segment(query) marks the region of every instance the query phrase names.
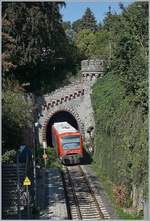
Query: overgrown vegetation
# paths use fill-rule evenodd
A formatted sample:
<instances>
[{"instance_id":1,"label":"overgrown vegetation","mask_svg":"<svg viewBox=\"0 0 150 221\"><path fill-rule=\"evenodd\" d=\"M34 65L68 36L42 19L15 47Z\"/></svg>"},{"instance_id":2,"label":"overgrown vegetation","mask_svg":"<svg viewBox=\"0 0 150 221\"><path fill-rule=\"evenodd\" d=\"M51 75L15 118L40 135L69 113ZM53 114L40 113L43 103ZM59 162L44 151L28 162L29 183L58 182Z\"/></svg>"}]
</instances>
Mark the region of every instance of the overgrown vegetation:
<instances>
[{"instance_id":1,"label":"overgrown vegetation","mask_svg":"<svg viewBox=\"0 0 150 221\"><path fill-rule=\"evenodd\" d=\"M92 11L88 7L83 16L71 24L71 22L63 22L60 12L60 8L64 6L64 3L56 2L34 2L30 3L20 2L3 2L2 7L2 62L3 98L2 102L3 106L2 126L3 132L3 150L14 149L22 140L22 136L23 128L29 126L33 116L29 110L33 108L25 101L24 96L26 92L32 92L38 94L43 94L51 91L70 80L73 75L79 70L79 64L82 59L98 58L104 59L106 64L106 75L95 84L93 88L92 101L95 117L96 124L95 147L96 147L93 164L100 175L105 176L107 181L106 190L110 196L115 202L117 209L119 218L136 218L138 214L140 217L141 202L145 200L148 194L148 2L137 2L133 3L126 8L121 3L122 14L112 13L111 6L102 23L97 24L97 22ZM47 152L48 157L47 166L60 166L56 160L56 153L48 147ZM134 216L125 215L121 208L126 208L133 209ZM42 147L39 151L38 161L44 167L43 152ZM11 86L7 87L8 83L7 78L11 82ZM28 86L23 88L23 83L28 83Z\"/></svg>"},{"instance_id":2,"label":"overgrown vegetation","mask_svg":"<svg viewBox=\"0 0 150 221\"><path fill-rule=\"evenodd\" d=\"M104 78L99 80L93 88L92 101L95 115L96 125L96 130L95 143L96 149L94 159L97 167L109 178L112 183L112 192L116 202L119 207L132 208L135 213L139 213L143 209L141 202L144 202L148 195L148 117L147 113L148 109L148 50L147 46L148 32L148 4L145 2L132 3L126 10L121 4L122 14L117 16L113 15L109 12L105 20L103 28L108 29L111 34L111 40L113 40L113 46L111 49L111 62ZM119 31L114 19L119 21ZM118 30L117 37L113 34Z\"/></svg>"},{"instance_id":3,"label":"overgrown vegetation","mask_svg":"<svg viewBox=\"0 0 150 221\"><path fill-rule=\"evenodd\" d=\"M32 103L28 103L25 96L24 92L20 90L19 85L15 82L14 82L9 81L5 82L5 87L3 91L2 98L2 145L3 143L2 153L3 153L7 150L15 149L16 150L21 143L23 138L23 130L28 127L31 127L33 122L33 112L32 114L33 108Z\"/></svg>"},{"instance_id":4,"label":"overgrown vegetation","mask_svg":"<svg viewBox=\"0 0 150 221\"><path fill-rule=\"evenodd\" d=\"M37 163L40 167L45 168L43 167L50 168L54 167L58 168L62 168L60 167L62 166L58 159L58 157L55 149L51 147L47 147L46 151L45 152L46 156L47 155L46 161L45 161L43 157L44 153L43 147L41 146L39 146L37 152ZM46 164L44 163L46 162Z\"/></svg>"},{"instance_id":5,"label":"overgrown vegetation","mask_svg":"<svg viewBox=\"0 0 150 221\"><path fill-rule=\"evenodd\" d=\"M135 108L133 101L134 96L125 96L125 89L121 84L117 76L107 75L106 77L96 83L93 89L93 93L92 97L95 114L96 124L96 130L95 143L96 147L94 159L99 170L104 172L114 184L112 187L112 191L118 205L122 207L138 207L140 201L147 197L148 187L148 120L146 114L144 117L141 107Z\"/></svg>"}]
</instances>

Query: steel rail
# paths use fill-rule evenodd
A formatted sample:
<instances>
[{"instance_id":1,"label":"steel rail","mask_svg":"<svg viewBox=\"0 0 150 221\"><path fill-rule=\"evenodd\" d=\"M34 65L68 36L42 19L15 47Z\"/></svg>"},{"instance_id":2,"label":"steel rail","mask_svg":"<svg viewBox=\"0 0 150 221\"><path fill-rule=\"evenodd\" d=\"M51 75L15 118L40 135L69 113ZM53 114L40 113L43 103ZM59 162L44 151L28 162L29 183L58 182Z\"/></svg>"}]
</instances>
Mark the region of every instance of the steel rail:
<instances>
[{"instance_id":1,"label":"steel rail","mask_svg":"<svg viewBox=\"0 0 150 221\"><path fill-rule=\"evenodd\" d=\"M74 199L76 208L77 210L77 214L79 219L82 219L81 211L80 210L78 198L77 198L74 185L73 181L69 172L69 170L66 166L67 173L69 180L69 181L71 185Z\"/></svg>"},{"instance_id":2,"label":"steel rail","mask_svg":"<svg viewBox=\"0 0 150 221\"><path fill-rule=\"evenodd\" d=\"M92 196L96 205L96 207L100 217L102 217L103 220L104 218L104 216L99 205L95 195L91 187L87 177L83 170L82 169L80 165L79 164L79 168L83 176L83 177L85 180L89 189Z\"/></svg>"},{"instance_id":3,"label":"steel rail","mask_svg":"<svg viewBox=\"0 0 150 221\"><path fill-rule=\"evenodd\" d=\"M66 176L69 182L65 182L67 186L67 183L70 183L69 184L68 188L66 185L66 189L68 192L70 192L70 187L71 189L72 194L70 197L69 203L68 204L70 207L71 217L72 219L77 216L79 220L80 219L104 219L104 216L102 212L98 202L96 198L95 194L92 189L88 180L88 178L87 176L79 165L78 166L66 167L68 166L65 167L66 171ZM76 181L73 173L74 171L78 173L77 176L79 180L79 186L82 182L83 186L83 193L82 191L82 187L78 189L78 185L76 188ZM85 204L84 204L81 205L80 199L82 202L82 198L86 200ZM87 194L88 192L88 195L83 196L84 192ZM74 210L74 205L76 209ZM69 190L68 190L67 189L69 188ZM78 190L75 189L77 188ZM73 201L72 199L73 197ZM89 204L88 202L89 200ZM91 214L90 212L91 210Z\"/></svg>"}]
</instances>

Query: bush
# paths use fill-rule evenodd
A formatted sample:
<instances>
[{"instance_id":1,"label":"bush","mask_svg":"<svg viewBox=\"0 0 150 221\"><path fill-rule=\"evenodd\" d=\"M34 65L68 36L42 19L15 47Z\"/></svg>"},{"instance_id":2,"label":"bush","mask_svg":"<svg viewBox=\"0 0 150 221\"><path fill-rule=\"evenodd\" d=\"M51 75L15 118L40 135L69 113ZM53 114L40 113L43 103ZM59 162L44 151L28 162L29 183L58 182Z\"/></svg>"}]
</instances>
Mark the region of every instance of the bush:
<instances>
[{"instance_id":1,"label":"bush","mask_svg":"<svg viewBox=\"0 0 150 221\"><path fill-rule=\"evenodd\" d=\"M2 155L2 163L14 163L14 159L16 154L16 152L13 148L12 150L6 151L5 154Z\"/></svg>"},{"instance_id":2,"label":"bush","mask_svg":"<svg viewBox=\"0 0 150 221\"><path fill-rule=\"evenodd\" d=\"M61 165L58 160L57 154L54 148L50 147L46 147L48 148L45 151L46 155L47 153L46 166L47 168L52 167L61 167ZM38 149L38 154L37 152L38 157L37 158L37 162L41 167L45 167L45 164L43 156L44 152L44 150L42 146L41 145Z\"/></svg>"},{"instance_id":3,"label":"bush","mask_svg":"<svg viewBox=\"0 0 150 221\"><path fill-rule=\"evenodd\" d=\"M125 206L126 200L127 202L128 192L127 187L124 185L123 184L116 186L117 185L113 185L112 190L115 200L116 198L116 203L121 207Z\"/></svg>"},{"instance_id":4,"label":"bush","mask_svg":"<svg viewBox=\"0 0 150 221\"><path fill-rule=\"evenodd\" d=\"M31 127L31 125L33 121L33 115L32 110L33 112L33 106L27 102L25 94L21 91L15 91L10 87L12 87L12 83L8 82L6 86L9 86L3 91L2 110L2 145L3 149L2 150L3 154L7 149L8 151L11 146L17 147L20 143L22 143L24 131L25 128Z\"/></svg>"}]
</instances>

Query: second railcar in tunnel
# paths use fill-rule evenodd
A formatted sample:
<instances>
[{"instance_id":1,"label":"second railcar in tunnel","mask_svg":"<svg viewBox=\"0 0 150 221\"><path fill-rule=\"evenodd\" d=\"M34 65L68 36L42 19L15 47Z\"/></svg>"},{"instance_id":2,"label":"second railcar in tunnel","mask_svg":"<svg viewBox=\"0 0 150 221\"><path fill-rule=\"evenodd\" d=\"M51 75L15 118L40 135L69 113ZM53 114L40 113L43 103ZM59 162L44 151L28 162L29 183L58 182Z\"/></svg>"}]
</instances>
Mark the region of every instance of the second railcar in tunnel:
<instances>
[{"instance_id":1,"label":"second railcar in tunnel","mask_svg":"<svg viewBox=\"0 0 150 221\"><path fill-rule=\"evenodd\" d=\"M59 123L54 123L52 127L52 141L53 147L55 147L57 151L59 159L60 159L62 163L67 164L73 164L80 163L80 162L83 157L83 141L81 133L69 124L70 123L64 122L57 122Z\"/></svg>"}]
</instances>

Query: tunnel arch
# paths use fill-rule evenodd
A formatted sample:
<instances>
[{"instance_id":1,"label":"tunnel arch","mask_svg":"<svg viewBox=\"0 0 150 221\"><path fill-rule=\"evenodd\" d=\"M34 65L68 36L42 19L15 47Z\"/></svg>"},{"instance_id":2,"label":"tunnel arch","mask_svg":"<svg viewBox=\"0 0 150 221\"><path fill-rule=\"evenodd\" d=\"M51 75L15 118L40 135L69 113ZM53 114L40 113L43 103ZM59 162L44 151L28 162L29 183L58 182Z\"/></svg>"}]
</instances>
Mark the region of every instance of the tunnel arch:
<instances>
[{"instance_id":1,"label":"tunnel arch","mask_svg":"<svg viewBox=\"0 0 150 221\"><path fill-rule=\"evenodd\" d=\"M83 137L84 137L84 126L78 114L74 109L70 108L60 108L60 109L50 112L47 117L43 126L42 135L42 142L44 141L46 142L48 146L52 146L51 133L51 128L53 123L55 122L59 122L66 121L72 125L74 127L80 131Z\"/></svg>"},{"instance_id":2,"label":"tunnel arch","mask_svg":"<svg viewBox=\"0 0 150 221\"><path fill-rule=\"evenodd\" d=\"M58 111L54 113L49 120L48 125L47 123L46 134L46 138L47 144L48 146L52 146L52 142L51 135L52 137L51 133L51 129L52 125L56 122L61 122L66 121L70 124L75 128L78 130L79 130L79 126L76 119L75 118L70 112L64 111Z\"/></svg>"}]
</instances>

